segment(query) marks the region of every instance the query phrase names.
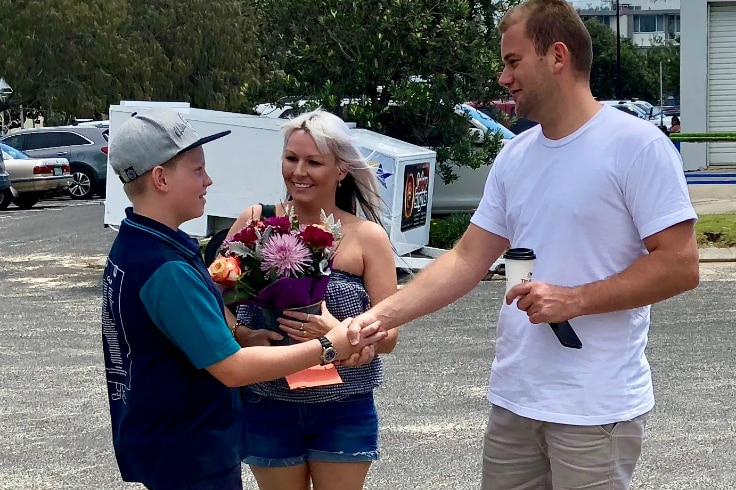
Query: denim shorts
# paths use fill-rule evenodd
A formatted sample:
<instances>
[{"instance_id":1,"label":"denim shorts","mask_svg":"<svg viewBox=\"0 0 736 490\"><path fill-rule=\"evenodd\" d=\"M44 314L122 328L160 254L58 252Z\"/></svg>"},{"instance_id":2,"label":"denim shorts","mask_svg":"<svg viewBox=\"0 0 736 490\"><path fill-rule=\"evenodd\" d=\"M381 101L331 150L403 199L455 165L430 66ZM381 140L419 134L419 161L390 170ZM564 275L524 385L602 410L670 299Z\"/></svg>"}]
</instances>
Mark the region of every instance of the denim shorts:
<instances>
[{"instance_id":1,"label":"denim shorts","mask_svg":"<svg viewBox=\"0 0 736 490\"><path fill-rule=\"evenodd\" d=\"M249 465L263 467L283 467L299 465L309 461L332 462L365 462L378 460L378 419L372 392L348 396L338 401L315 403L302 403L286 402L267 398L245 389L243 393L243 462Z\"/></svg>"}]
</instances>

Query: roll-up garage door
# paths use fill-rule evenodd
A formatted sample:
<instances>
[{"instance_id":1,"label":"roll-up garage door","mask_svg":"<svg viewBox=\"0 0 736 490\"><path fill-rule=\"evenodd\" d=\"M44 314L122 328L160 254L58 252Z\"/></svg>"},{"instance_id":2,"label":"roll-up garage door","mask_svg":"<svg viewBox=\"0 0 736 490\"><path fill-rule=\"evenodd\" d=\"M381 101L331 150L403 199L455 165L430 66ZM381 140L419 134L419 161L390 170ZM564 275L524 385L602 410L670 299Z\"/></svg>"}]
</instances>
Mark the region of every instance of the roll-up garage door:
<instances>
[{"instance_id":1,"label":"roll-up garage door","mask_svg":"<svg viewBox=\"0 0 736 490\"><path fill-rule=\"evenodd\" d=\"M736 132L736 2L723 4L710 4L709 11L708 51L708 88L707 127L709 132ZM708 143L708 164L715 166L736 165L736 143Z\"/></svg>"}]
</instances>

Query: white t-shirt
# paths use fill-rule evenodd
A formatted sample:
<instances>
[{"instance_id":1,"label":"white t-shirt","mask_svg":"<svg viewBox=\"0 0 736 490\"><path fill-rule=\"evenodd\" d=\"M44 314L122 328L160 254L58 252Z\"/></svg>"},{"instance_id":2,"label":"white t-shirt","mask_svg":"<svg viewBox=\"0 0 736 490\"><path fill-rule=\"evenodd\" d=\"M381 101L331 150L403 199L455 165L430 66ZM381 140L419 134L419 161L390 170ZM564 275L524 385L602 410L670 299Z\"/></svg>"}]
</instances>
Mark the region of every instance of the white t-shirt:
<instances>
[{"instance_id":1,"label":"white t-shirt","mask_svg":"<svg viewBox=\"0 0 736 490\"><path fill-rule=\"evenodd\" d=\"M472 224L509 239L512 247L533 248L537 255L532 279L556 285L574 286L602 280L621 272L647 252L642 240L672 225L697 218L688 195L681 158L672 143L656 126L606 106L576 132L558 141L545 138L539 125L521 134L505 146L490 171L480 205L472 218ZM531 325L525 312L502 303L497 332L496 355L492 365L488 400L521 416L537 420L577 425L597 425L629 420L650 410L654 404L651 373L645 354L650 318L650 307L573 318L570 322L583 343L582 350L562 347L547 324Z\"/></svg>"}]
</instances>

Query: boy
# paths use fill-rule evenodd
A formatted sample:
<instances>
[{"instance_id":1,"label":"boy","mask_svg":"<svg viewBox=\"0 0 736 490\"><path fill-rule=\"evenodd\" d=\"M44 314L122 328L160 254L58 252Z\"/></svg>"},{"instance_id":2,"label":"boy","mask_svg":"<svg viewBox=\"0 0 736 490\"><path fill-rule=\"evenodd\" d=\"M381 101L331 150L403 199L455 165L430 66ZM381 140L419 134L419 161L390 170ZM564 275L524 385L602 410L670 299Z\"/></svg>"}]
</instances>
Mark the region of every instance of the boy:
<instances>
[{"instance_id":1,"label":"boy","mask_svg":"<svg viewBox=\"0 0 736 490\"><path fill-rule=\"evenodd\" d=\"M222 297L201 260L197 241L178 229L183 222L203 215L206 190L213 183L206 172L202 145L227 135L228 131L201 138L176 110L159 109L133 114L110 140L109 163L121 180L131 202L109 254L103 278L102 333L114 447L123 480L141 482L149 489L242 489L240 457L240 403L236 387L280 377L336 358L343 359L358 351L347 342L345 325L334 329L323 338L293 346L240 348L227 324ZM360 347L373 344L387 335L376 326Z\"/></svg>"}]
</instances>

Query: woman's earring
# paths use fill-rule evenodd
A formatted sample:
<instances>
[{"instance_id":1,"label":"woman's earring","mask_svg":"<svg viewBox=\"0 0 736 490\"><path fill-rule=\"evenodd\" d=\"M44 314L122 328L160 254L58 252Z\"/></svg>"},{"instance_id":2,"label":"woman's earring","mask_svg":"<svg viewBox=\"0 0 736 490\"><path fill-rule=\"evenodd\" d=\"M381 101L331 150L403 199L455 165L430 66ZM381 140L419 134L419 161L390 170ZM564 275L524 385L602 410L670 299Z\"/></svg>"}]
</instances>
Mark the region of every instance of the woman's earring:
<instances>
[{"instance_id":1,"label":"woman's earring","mask_svg":"<svg viewBox=\"0 0 736 490\"><path fill-rule=\"evenodd\" d=\"M341 187L342 183L342 181L340 180L338 180L338 188Z\"/></svg>"}]
</instances>

